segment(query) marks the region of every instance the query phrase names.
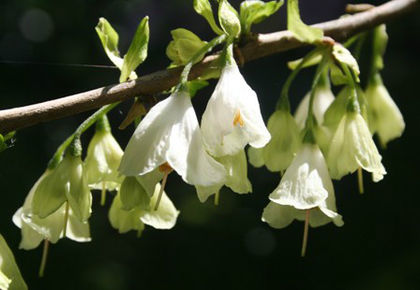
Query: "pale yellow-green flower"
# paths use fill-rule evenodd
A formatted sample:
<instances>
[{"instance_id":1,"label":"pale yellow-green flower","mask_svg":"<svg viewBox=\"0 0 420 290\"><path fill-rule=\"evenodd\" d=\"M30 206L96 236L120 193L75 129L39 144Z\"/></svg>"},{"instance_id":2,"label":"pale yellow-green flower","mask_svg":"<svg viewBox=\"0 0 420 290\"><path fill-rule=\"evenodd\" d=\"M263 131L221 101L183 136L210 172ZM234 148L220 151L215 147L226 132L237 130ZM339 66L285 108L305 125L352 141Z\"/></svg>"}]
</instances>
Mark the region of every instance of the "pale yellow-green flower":
<instances>
[{"instance_id":1,"label":"pale yellow-green flower","mask_svg":"<svg viewBox=\"0 0 420 290\"><path fill-rule=\"evenodd\" d=\"M348 111L343 116L332 138L328 153L327 159L331 177L335 179L339 179L346 174L352 173L359 168L361 168L371 173L375 182L380 181L386 173L385 169L381 162L382 158L377 149L367 125L360 113Z\"/></svg>"},{"instance_id":2,"label":"pale yellow-green flower","mask_svg":"<svg viewBox=\"0 0 420 290\"><path fill-rule=\"evenodd\" d=\"M118 169L123 153L121 148L118 143L112 135L111 130L106 115L97 121L97 127L94 135L89 144L85 161L85 172L88 184L91 189L103 189L114 190L119 186L122 181L122 177L119 176Z\"/></svg>"},{"instance_id":3,"label":"pale yellow-green flower","mask_svg":"<svg viewBox=\"0 0 420 290\"><path fill-rule=\"evenodd\" d=\"M387 143L392 140L401 136L405 128L405 123L402 114L386 89L378 72L368 84L365 94L368 102L368 107L369 127L372 134L377 134L382 145L386 146Z\"/></svg>"},{"instance_id":4,"label":"pale yellow-green flower","mask_svg":"<svg viewBox=\"0 0 420 290\"><path fill-rule=\"evenodd\" d=\"M250 147L248 150L249 159L251 164L257 167L264 165L271 171L275 172L285 170L290 164L298 151L300 144L300 139L299 130L294 119L288 110L280 109L274 112L269 119L267 127L271 135L271 138L268 144L262 148L256 148Z\"/></svg>"},{"instance_id":5,"label":"pale yellow-green flower","mask_svg":"<svg viewBox=\"0 0 420 290\"><path fill-rule=\"evenodd\" d=\"M23 279L15 260L13 254L2 235L0 235L0 289L5 290L24 290L28 289L27 285Z\"/></svg>"}]
</instances>

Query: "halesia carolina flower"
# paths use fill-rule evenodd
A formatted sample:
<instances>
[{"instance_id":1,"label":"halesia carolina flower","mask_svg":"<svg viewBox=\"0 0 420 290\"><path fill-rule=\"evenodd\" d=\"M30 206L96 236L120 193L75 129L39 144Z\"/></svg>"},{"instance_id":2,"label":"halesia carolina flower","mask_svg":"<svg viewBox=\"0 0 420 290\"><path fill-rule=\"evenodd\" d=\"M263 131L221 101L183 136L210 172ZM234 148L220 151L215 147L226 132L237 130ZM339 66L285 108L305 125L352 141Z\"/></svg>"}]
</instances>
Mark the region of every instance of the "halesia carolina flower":
<instances>
[{"instance_id":1,"label":"halesia carolina flower","mask_svg":"<svg viewBox=\"0 0 420 290\"><path fill-rule=\"evenodd\" d=\"M55 169L47 170L47 174L40 179L38 184L34 187L34 191L32 201L32 214L36 215L42 219L46 218L55 212L67 201L74 215L79 221L84 222L90 217L92 198L83 169L83 163L80 157L67 153Z\"/></svg>"},{"instance_id":2,"label":"halesia carolina flower","mask_svg":"<svg viewBox=\"0 0 420 290\"><path fill-rule=\"evenodd\" d=\"M285 169L289 166L299 149L300 143L299 129L298 128L295 121L288 110L282 109L275 111L268 120L268 129L271 135L271 139L265 147L261 148L256 148L250 147L248 152L250 163L256 167L259 167L265 164L268 169L273 172L286 170Z\"/></svg>"},{"instance_id":3,"label":"halesia carolina flower","mask_svg":"<svg viewBox=\"0 0 420 290\"><path fill-rule=\"evenodd\" d=\"M256 94L248 85L241 74L232 56L230 56L230 60L227 65L223 68L219 81L209 101L202 117L201 126L206 147L209 153L213 156L218 157L226 155L235 155L248 144L256 148L264 147L270 141L270 134L265 126L264 122L261 115L258 99Z\"/></svg>"},{"instance_id":4,"label":"halesia carolina flower","mask_svg":"<svg viewBox=\"0 0 420 290\"><path fill-rule=\"evenodd\" d=\"M373 174L373 181L377 182L381 180L386 173L385 169L381 162L382 158L377 149L373 141L367 125L360 113L348 111L342 118L334 135L331 142L328 154L328 165L332 178L339 179L344 175L355 172L359 167Z\"/></svg>"},{"instance_id":5,"label":"halesia carolina flower","mask_svg":"<svg viewBox=\"0 0 420 290\"><path fill-rule=\"evenodd\" d=\"M23 279L15 260L13 254L2 235L0 235L0 289L5 290L27 290L28 288L24 280Z\"/></svg>"},{"instance_id":6,"label":"halesia carolina flower","mask_svg":"<svg viewBox=\"0 0 420 290\"><path fill-rule=\"evenodd\" d=\"M381 143L384 147L390 141L401 136L405 128L405 123L402 114L386 89L379 74L376 74L368 85L365 94L369 105L368 106L369 126L372 134L377 133Z\"/></svg>"},{"instance_id":7,"label":"halesia carolina flower","mask_svg":"<svg viewBox=\"0 0 420 290\"><path fill-rule=\"evenodd\" d=\"M172 229L175 225L179 212L165 193L163 192L158 209L154 210L161 188L160 183L157 183L155 187L154 193L151 199L148 208L142 207L136 207L128 211L124 210L120 197L120 193L117 194L112 204L109 214L109 218L111 225L121 233L125 233L131 230L137 231L139 236L140 236L145 224L149 225L157 229Z\"/></svg>"},{"instance_id":8,"label":"halesia carolina flower","mask_svg":"<svg viewBox=\"0 0 420 290\"><path fill-rule=\"evenodd\" d=\"M200 130L197 118L187 91L181 90L174 93L170 96L153 107L137 127L127 146L120 165L119 171L126 176L132 176L143 175L156 169L157 168L166 164L180 175L184 181L190 184L204 186L211 186L223 182L225 178L225 171L222 165L215 161L204 149Z\"/></svg>"},{"instance_id":9,"label":"halesia carolina flower","mask_svg":"<svg viewBox=\"0 0 420 290\"><path fill-rule=\"evenodd\" d=\"M313 103L313 113L317 122L319 125L323 124L324 119L324 115L327 110L335 98L331 90L329 83L323 82L315 88ZM295 113L295 119L298 126L301 131L305 126L306 121L308 113L309 104L310 98L310 93L308 93L299 104L297 109Z\"/></svg>"},{"instance_id":10,"label":"halesia carolina flower","mask_svg":"<svg viewBox=\"0 0 420 290\"><path fill-rule=\"evenodd\" d=\"M35 191L38 189L39 185L51 172L47 170L39 179L32 188L26 198L23 206L17 210L13 217L14 224L20 228L22 237L21 242L19 247L26 250L35 249L43 240L47 240L55 244L60 238L67 237L78 242L87 242L91 240L90 236L89 223L79 221L75 216L72 209L67 201L61 205L56 211L44 218L41 218L34 214L32 208L32 203Z\"/></svg>"},{"instance_id":11,"label":"halesia carolina flower","mask_svg":"<svg viewBox=\"0 0 420 290\"><path fill-rule=\"evenodd\" d=\"M91 189L101 189L114 190L119 186L122 181L122 177L119 176L118 169L123 153L121 148L111 133L111 129L106 115L105 115L97 121L95 134L89 144L85 161L85 171L88 184Z\"/></svg>"},{"instance_id":12,"label":"halesia carolina flower","mask_svg":"<svg viewBox=\"0 0 420 290\"><path fill-rule=\"evenodd\" d=\"M271 201L280 205L291 206L299 210L307 210L319 207L321 210L326 208L325 206L327 198L334 193L332 182L330 178L325 160L318 146L317 145L305 143L294 159L282 178L278 187L271 193L269 197ZM329 211L325 211L325 215L329 215Z\"/></svg>"},{"instance_id":13,"label":"halesia carolina flower","mask_svg":"<svg viewBox=\"0 0 420 290\"><path fill-rule=\"evenodd\" d=\"M197 186L196 188L198 197L201 202L205 202L211 194L215 194L217 196L221 188L225 185L235 192L239 194L246 194L252 192L252 186L247 176L247 161L245 151L241 150L238 154L232 155L228 155L221 157L215 159L225 167L227 174L226 180L224 184L220 184L209 187L203 187ZM215 203L217 204L217 199Z\"/></svg>"}]
</instances>

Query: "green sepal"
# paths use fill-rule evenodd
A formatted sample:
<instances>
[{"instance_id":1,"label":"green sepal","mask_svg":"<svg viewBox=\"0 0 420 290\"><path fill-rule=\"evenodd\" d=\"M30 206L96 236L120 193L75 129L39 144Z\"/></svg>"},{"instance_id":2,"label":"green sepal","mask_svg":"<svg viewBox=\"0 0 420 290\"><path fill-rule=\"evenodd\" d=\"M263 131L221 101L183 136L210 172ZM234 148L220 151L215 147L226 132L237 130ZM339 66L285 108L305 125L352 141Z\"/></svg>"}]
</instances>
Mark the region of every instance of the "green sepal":
<instances>
[{"instance_id":1,"label":"green sepal","mask_svg":"<svg viewBox=\"0 0 420 290\"><path fill-rule=\"evenodd\" d=\"M219 5L218 14L219 22L223 30L229 37L234 38L238 38L241 33L241 25L238 13L230 4L227 0L220 0Z\"/></svg>"},{"instance_id":2,"label":"green sepal","mask_svg":"<svg viewBox=\"0 0 420 290\"><path fill-rule=\"evenodd\" d=\"M137 177L127 176L122 183L121 187L119 192L122 205L121 209L128 211L133 209L137 207L137 208L147 210L150 206L150 202L151 198L143 187L136 178Z\"/></svg>"},{"instance_id":3,"label":"green sepal","mask_svg":"<svg viewBox=\"0 0 420 290\"><path fill-rule=\"evenodd\" d=\"M168 45L166 49L166 54L168 58L172 60L172 67L174 67L187 64L191 59L201 48L207 44L207 42L201 40L197 35L190 31L186 29L182 28L177 28L179 29L172 30L171 33L173 39ZM197 62L201 61L205 54L204 52L196 61Z\"/></svg>"},{"instance_id":4,"label":"green sepal","mask_svg":"<svg viewBox=\"0 0 420 290\"><path fill-rule=\"evenodd\" d=\"M113 28L109 22L104 18L100 18L98 23L95 29L101 41L103 47L108 57L117 67L121 69L122 65L122 59L119 52L118 47L119 37L117 32Z\"/></svg>"},{"instance_id":5,"label":"green sepal","mask_svg":"<svg viewBox=\"0 0 420 290\"><path fill-rule=\"evenodd\" d=\"M195 11L206 19L209 24L214 32L219 35L220 35L224 34L222 30L220 29L216 23L210 3L208 0L194 0L193 5Z\"/></svg>"},{"instance_id":6,"label":"green sepal","mask_svg":"<svg viewBox=\"0 0 420 290\"><path fill-rule=\"evenodd\" d=\"M277 12L280 7L284 4L284 0L266 2L258 0L251 1L243 1L240 6L240 17L239 15L242 30L242 34L248 34L251 30L251 26L261 22L276 12Z\"/></svg>"},{"instance_id":7,"label":"green sepal","mask_svg":"<svg viewBox=\"0 0 420 290\"><path fill-rule=\"evenodd\" d=\"M142 20L138 26L133 39L127 52L124 57L120 78L120 82L123 82L127 80L132 72L147 58L147 54L149 38L149 17L147 16L142 19Z\"/></svg>"},{"instance_id":8,"label":"green sepal","mask_svg":"<svg viewBox=\"0 0 420 290\"><path fill-rule=\"evenodd\" d=\"M288 0L287 5L287 24L288 30L292 32L299 41L309 43L314 43L319 41L323 38L323 33L322 29L313 27L307 25L301 20L298 0Z\"/></svg>"},{"instance_id":9,"label":"green sepal","mask_svg":"<svg viewBox=\"0 0 420 290\"><path fill-rule=\"evenodd\" d=\"M208 82L204 80L193 80L187 82L187 86L189 93L189 94L191 97L191 98L195 96L198 91L209 85L209 82Z\"/></svg>"}]
</instances>

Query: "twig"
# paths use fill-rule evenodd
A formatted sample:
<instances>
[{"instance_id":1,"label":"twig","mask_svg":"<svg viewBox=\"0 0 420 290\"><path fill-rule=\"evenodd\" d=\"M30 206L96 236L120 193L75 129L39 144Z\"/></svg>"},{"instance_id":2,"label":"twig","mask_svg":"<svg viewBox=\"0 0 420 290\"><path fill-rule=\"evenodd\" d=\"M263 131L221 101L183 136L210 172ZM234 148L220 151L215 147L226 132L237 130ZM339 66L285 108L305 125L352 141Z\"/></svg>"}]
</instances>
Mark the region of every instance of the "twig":
<instances>
[{"instance_id":1,"label":"twig","mask_svg":"<svg viewBox=\"0 0 420 290\"><path fill-rule=\"evenodd\" d=\"M0 111L0 132L5 133L34 125L39 123L61 118L97 108L118 101L123 101L136 96L147 95L152 95L169 89L178 83L182 68L177 68L155 72L142 77L136 80L109 86L37 104ZM418 4L418 0L392 0L382 5L351 16L314 25L324 30L325 35L339 41L343 41L351 36L374 27L413 10ZM260 34L241 47L241 52L244 62L247 62L277 53L303 46L288 30L266 34ZM206 68L210 67L219 54L208 56L202 61L194 66L190 74L190 79L196 78L202 74Z\"/></svg>"}]
</instances>

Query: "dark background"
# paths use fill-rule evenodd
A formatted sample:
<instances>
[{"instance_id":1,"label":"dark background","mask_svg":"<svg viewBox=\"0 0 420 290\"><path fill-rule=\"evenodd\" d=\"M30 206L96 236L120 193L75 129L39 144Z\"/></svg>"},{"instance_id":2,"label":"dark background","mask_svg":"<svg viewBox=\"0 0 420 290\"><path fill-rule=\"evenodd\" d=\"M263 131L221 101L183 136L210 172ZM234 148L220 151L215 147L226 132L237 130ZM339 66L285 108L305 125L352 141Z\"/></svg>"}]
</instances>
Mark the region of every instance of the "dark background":
<instances>
[{"instance_id":1,"label":"dark background","mask_svg":"<svg viewBox=\"0 0 420 290\"><path fill-rule=\"evenodd\" d=\"M310 231L307 258L299 257L303 225L297 221L284 230L275 230L260 221L262 210L267 203L267 196L278 184L280 178L264 169L248 169L254 192L246 196L239 196L226 189L221 194L221 204L215 208L212 199L201 205L191 186L183 184L175 173L170 176L167 191L181 213L175 228L169 231L161 231L148 227L139 240L134 232L121 235L109 225L107 214L112 198L108 198L106 207L99 207L99 194L95 193L91 224L92 242L83 245L64 238L51 248L45 279L37 278L42 247L29 251L19 250L20 230L11 223L12 214L19 208L32 185L45 170L46 164L56 148L89 114L82 114L28 128L18 132L15 146L0 154L0 230L14 252L23 275L31 289L264 289L273 287L280 289L420 289L420 277L419 180L418 130L420 101L419 88L419 39L420 20L418 10L388 24L390 38L383 78L391 94L403 113L407 126L402 138L390 143L386 151L381 151L388 174L382 182L374 184L365 176L366 195L357 194L356 176L348 176L335 184L338 208L345 221L345 227L338 228L331 224ZM140 76L166 67L169 63L164 50L170 39L170 30L180 27L189 28L207 41L214 36L204 19L194 13L191 0L73 1L36 0L4 1L0 3L0 60L78 64L110 64L94 31L99 17L106 17L120 34L120 52L125 53L138 22L146 15L150 16L151 35L149 57L137 71ZM7 108L44 101L118 82L118 70L60 66L4 64L0 65L0 107ZM287 74L286 61L302 56L304 49L269 57L249 63L242 70L248 82L258 92L264 117L268 120ZM334 19L343 13L346 0L301 0L302 17L306 22L313 23ZM110 115L115 135L124 149L133 128L120 131L116 128L129 108L127 103L113 111ZM285 29L285 6L280 13L252 29L258 33ZM308 89L313 71L309 70L300 76L291 92L293 107ZM199 115L202 111L214 85L214 81L193 101ZM231 2L238 8L239 0ZM377 5L385 1L369 2Z\"/></svg>"}]
</instances>

